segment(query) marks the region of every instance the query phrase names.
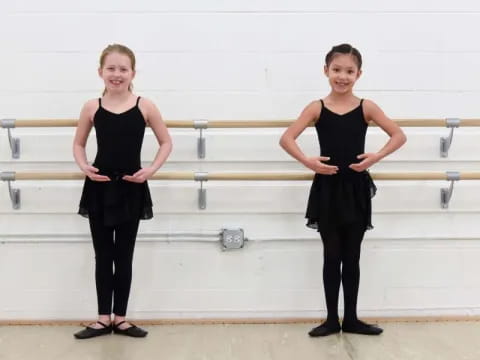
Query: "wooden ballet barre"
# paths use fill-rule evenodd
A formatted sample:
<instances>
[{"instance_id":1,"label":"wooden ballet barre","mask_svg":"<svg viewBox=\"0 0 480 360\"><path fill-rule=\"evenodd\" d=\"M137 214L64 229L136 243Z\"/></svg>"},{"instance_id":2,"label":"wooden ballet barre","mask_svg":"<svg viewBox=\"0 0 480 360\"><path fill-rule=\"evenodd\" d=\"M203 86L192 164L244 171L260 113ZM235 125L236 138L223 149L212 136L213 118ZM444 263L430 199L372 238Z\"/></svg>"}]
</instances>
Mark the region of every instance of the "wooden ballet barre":
<instances>
[{"instance_id":1,"label":"wooden ballet barre","mask_svg":"<svg viewBox=\"0 0 480 360\"><path fill-rule=\"evenodd\" d=\"M197 157L203 160L206 156L206 139L203 135L203 130L211 128L285 128L292 124L295 120L213 120L199 119L197 120L169 120L165 121L167 128L191 128L199 130L199 137L197 140ZM453 139L454 129L462 126L475 127L480 126L480 119L469 119L448 118L444 119L393 119L401 127L446 127L450 129L449 137L440 137L440 157L447 157ZM7 129L10 146L12 154L12 158L16 159L20 158L20 139L12 136L11 129L18 127L73 127L77 125L77 120L73 119L0 119L0 126ZM377 126L373 122L370 126ZM313 121L310 126L314 125Z\"/></svg>"},{"instance_id":2,"label":"wooden ballet barre","mask_svg":"<svg viewBox=\"0 0 480 360\"><path fill-rule=\"evenodd\" d=\"M180 171L166 172L160 171L155 174L151 180L185 180L208 181L303 181L312 180L315 175L311 172L196 172ZM375 172L370 174L374 180L383 180L387 181L394 180L441 180L448 181L452 180L452 176L457 180L480 180L480 172ZM80 172L0 172L0 180L8 181L25 180L81 180L85 178L84 174Z\"/></svg>"},{"instance_id":3,"label":"wooden ballet barre","mask_svg":"<svg viewBox=\"0 0 480 360\"><path fill-rule=\"evenodd\" d=\"M85 178L85 174L78 172L15 172L14 175L14 180L82 180ZM157 180L195 180L195 172L160 172L156 174L152 179ZM0 173L0 175L4 173Z\"/></svg>"},{"instance_id":4,"label":"wooden ballet barre","mask_svg":"<svg viewBox=\"0 0 480 360\"><path fill-rule=\"evenodd\" d=\"M200 182L200 188L198 194L198 205L201 210L206 209L206 189L203 188L203 182L216 180L221 181L280 181L313 180L314 174L310 172L213 172L209 173L205 172L159 172L152 177L152 180L187 180ZM446 172L388 172L371 173L372 178L376 180L441 180L450 181L450 188L440 188L440 204L443 209L448 208L449 203L453 193L454 182L460 180L480 180L480 172L464 172L448 171ZM80 172L0 172L0 180L8 181L8 187L13 209L20 209L20 189L13 189L10 183L17 180L81 180L85 178L84 174Z\"/></svg>"},{"instance_id":5,"label":"wooden ballet barre","mask_svg":"<svg viewBox=\"0 0 480 360\"><path fill-rule=\"evenodd\" d=\"M206 125L202 128L283 128L292 124L294 120L205 120ZM74 127L78 124L76 119L19 119L17 120L11 119L9 123L2 120L2 127L7 128L34 127ZM400 127L443 127L448 126L447 119L393 119ZM199 128L195 120L166 120L165 122L168 128ZM480 119L459 119L458 126L465 127L480 127ZM315 125L312 122L310 126ZM377 126L372 123L371 126Z\"/></svg>"}]
</instances>

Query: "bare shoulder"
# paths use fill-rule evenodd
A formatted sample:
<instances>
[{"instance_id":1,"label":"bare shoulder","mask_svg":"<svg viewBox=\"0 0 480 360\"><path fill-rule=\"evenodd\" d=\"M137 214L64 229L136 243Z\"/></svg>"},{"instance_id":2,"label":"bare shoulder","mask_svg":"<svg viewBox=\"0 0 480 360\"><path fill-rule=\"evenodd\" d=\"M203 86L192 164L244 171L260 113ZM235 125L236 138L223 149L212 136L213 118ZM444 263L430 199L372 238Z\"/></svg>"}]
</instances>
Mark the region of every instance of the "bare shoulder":
<instances>
[{"instance_id":1,"label":"bare shoulder","mask_svg":"<svg viewBox=\"0 0 480 360\"><path fill-rule=\"evenodd\" d=\"M148 98L144 97L141 97L139 101L139 106L142 111L143 113L143 111L147 114L151 113L156 111L157 113L159 111L157 107L153 101Z\"/></svg>"},{"instance_id":2,"label":"bare shoulder","mask_svg":"<svg viewBox=\"0 0 480 360\"><path fill-rule=\"evenodd\" d=\"M313 124L318 121L322 107L321 102L317 100L311 102L307 105L305 107L298 118L293 122L289 128L294 132L295 136L297 136L307 127Z\"/></svg>"},{"instance_id":3,"label":"bare shoulder","mask_svg":"<svg viewBox=\"0 0 480 360\"><path fill-rule=\"evenodd\" d=\"M148 98L144 97L140 97L139 103L139 107L142 108L147 109L145 110L151 109L155 109L157 108L154 102Z\"/></svg>"},{"instance_id":4,"label":"bare shoulder","mask_svg":"<svg viewBox=\"0 0 480 360\"><path fill-rule=\"evenodd\" d=\"M320 113L320 112L322 108L322 102L319 100L315 100L311 102L306 107L311 109L311 111Z\"/></svg>"},{"instance_id":5,"label":"bare shoulder","mask_svg":"<svg viewBox=\"0 0 480 360\"><path fill-rule=\"evenodd\" d=\"M307 116L305 117L311 121L316 122L319 118L322 108L322 104L320 100L314 100L307 105L303 111L303 114Z\"/></svg>"},{"instance_id":6,"label":"bare shoulder","mask_svg":"<svg viewBox=\"0 0 480 360\"><path fill-rule=\"evenodd\" d=\"M161 121L161 116L158 108L153 101L147 98L143 97L141 97L139 101L139 105L138 105L140 110L144 116L146 122L149 124L153 121L155 122L159 117Z\"/></svg>"},{"instance_id":7,"label":"bare shoulder","mask_svg":"<svg viewBox=\"0 0 480 360\"><path fill-rule=\"evenodd\" d=\"M88 119L88 120L93 121L93 117L95 113L98 110L99 106L99 102L98 98L94 98L96 99L91 99L86 102L83 106L82 111L82 116L80 116Z\"/></svg>"},{"instance_id":8,"label":"bare shoulder","mask_svg":"<svg viewBox=\"0 0 480 360\"><path fill-rule=\"evenodd\" d=\"M373 110L380 109L378 105L373 101L370 99L364 99L363 102L363 106L365 110Z\"/></svg>"},{"instance_id":9,"label":"bare shoulder","mask_svg":"<svg viewBox=\"0 0 480 360\"><path fill-rule=\"evenodd\" d=\"M99 106L99 99L97 98L93 98L95 99L91 99L85 102L84 107L84 109L97 109Z\"/></svg>"},{"instance_id":10,"label":"bare shoulder","mask_svg":"<svg viewBox=\"0 0 480 360\"><path fill-rule=\"evenodd\" d=\"M363 102L363 111L365 119L367 122L376 121L379 117L383 117L385 116L381 108L373 101L369 99L364 99Z\"/></svg>"}]
</instances>

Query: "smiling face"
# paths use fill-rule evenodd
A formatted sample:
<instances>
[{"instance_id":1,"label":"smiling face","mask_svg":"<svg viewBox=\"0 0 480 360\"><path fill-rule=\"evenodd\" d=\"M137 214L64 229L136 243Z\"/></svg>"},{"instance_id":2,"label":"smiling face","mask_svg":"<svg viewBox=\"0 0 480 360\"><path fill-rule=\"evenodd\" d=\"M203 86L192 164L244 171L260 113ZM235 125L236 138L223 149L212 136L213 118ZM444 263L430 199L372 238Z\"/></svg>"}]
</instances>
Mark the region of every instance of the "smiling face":
<instances>
[{"instance_id":1,"label":"smiling face","mask_svg":"<svg viewBox=\"0 0 480 360\"><path fill-rule=\"evenodd\" d=\"M334 56L329 64L324 66L324 71L329 80L332 91L341 94L352 92L355 82L357 81L361 74L355 57L350 54L343 54L339 53Z\"/></svg>"},{"instance_id":2,"label":"smiling face","mask_svg":"<svg viewBox=\"0 0 480 360\"><path fill-rule=\"evenodd\" d=\"M110 52L103 59L103 63L99 69L99 76L104 80L106 92L119 93L131 90L131 83L135 75L131 60L128 55L118 52Z\"/></svg>"}]
</instances>

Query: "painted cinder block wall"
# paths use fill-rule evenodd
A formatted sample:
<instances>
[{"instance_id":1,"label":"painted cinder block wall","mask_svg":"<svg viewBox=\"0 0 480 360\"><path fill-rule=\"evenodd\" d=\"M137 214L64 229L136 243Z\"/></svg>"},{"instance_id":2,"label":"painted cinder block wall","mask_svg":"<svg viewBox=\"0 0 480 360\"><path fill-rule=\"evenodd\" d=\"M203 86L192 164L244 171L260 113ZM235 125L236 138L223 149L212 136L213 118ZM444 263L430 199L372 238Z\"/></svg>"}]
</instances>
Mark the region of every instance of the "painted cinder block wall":
<instances>
[{"instance_id":1,"label":"painted cinder block wall","mask_svg":"<svg viewBox=\"0 0 480 360\"><path fill-rule=\"evenodd\" d=\"M102 84L96 73L100 51L109 43L124 43L136 52L138 64L134 91L156 102L165 119L244 119L257 120L294 119L307 103L329 93L322 70L324 55L332 45L347 41L360 49L364 57L364 73L357 85L357 95L375 100L391 118L479 118L480 44L470 41L480 28L480 3L472 1L324 2L310 0L288 1L152 1L28 1L0 2L1 49L0 118L76 118L84 101L101 93ZM206 182L208 209L197 209L198 182L151 181L155 218L141 224L135 258L133 287L128 314L136 318L259 317L305 317L325 315L321 274L323 249L317 233L304 227L304 214L309 182ZM480 253L480 182L458 182L448 211L439 207L440 189L449 185L442 181L377 181L378 194L374 200L374 230L368 232L363 247L359 312L365 316L412 316L479 315L480 309L479 257ZM86 220L75 214L82 185L80 181L19 181L13 184L22 190L22 209L12 210L5 182L0 185L0 319L85 319L95 314L94 257ZM207 158L199 160L196 153L197 130L171 130L175 148L164 170L215 171L304 170L277 146L282 129L242 129L206 130ZM374 167L371 171L477 171L480 164L479 129L473 128L457 129L448 159L439 156L439 137L449 134L446 128L405 128L409 141L404 148ZM77 171L71 153L73 128L13 129L22 142L21 159L11 160L6 131L0 130L0 171L42 170ZM223 252L213 234L228 226L243 228L248 241L244 249ZM376 127L368 130L367 151L376 151L387 139ZM303 149L313 155L320 151L312 128L299 138ZM155 141L148 130L143 151L146 164L155 154ZM208 237L177 237L178 233L212 234ZM91 137L88 155L92 160L96 149Z\"/></svg>"}]
</instances>

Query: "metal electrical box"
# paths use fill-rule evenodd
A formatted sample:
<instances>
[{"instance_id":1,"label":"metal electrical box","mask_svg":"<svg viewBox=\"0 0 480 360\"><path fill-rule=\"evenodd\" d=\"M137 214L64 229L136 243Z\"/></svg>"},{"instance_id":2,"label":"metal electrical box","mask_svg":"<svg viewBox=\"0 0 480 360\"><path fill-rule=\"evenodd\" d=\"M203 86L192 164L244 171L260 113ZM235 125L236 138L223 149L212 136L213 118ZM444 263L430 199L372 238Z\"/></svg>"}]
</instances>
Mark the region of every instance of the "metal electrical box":
<instances>
[{"instance_id":1,"label":"metal electrical box","mask_svg":"<svg viewBox=\"0 0 480 360\"><path fill-rule=\"evenodd\" d=\"M227 229L223 229L221 235L221 240L224 250L239 249L243 248L245 240L244 234L244 230L240 228L229 228Z\"/></svg>"}]
</instances>

